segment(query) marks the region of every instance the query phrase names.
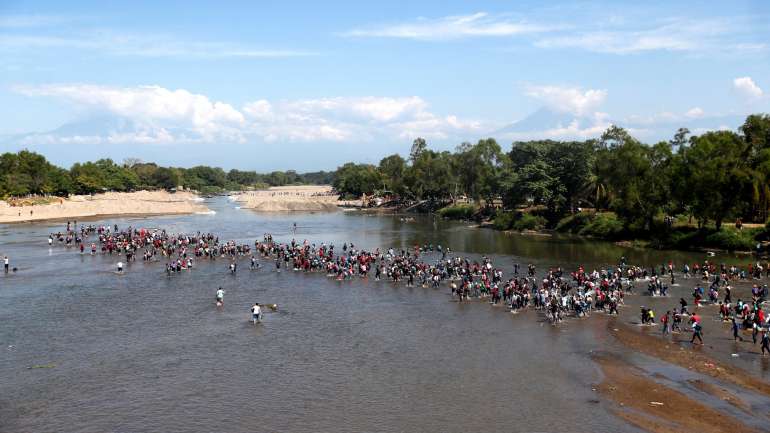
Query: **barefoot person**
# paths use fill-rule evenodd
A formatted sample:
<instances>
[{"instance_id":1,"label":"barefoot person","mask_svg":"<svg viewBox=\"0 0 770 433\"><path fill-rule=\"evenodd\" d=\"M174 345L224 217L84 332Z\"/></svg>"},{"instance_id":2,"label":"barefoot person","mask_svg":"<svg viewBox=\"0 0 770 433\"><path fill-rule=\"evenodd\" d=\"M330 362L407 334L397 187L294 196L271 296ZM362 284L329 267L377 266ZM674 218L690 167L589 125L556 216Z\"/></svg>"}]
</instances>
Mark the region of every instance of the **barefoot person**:
<instances>
[{"instance_id":1,"label":"barefoot person","mask_svg":"<svg viewBox=\"0 0 770 433\"><path fill-rule=\"evenodd\" d=\"M743 340L742 336L738 333L740 332L740 327L736 320L737 319L733 316L731 320L731 324L733 335L734 341L743 341Z\"/></svg>"},{"instance_id":2,"label":"barefoot person","mask_svg":"<svg viewBox=\"0 0 770 433\"><path fill-rule=\"evenodd\" d=\"M216 302L217 306L222 306L224 303L223 299L224 297L225 291L220 286L216 293Z\"/></svg>"},{"instance_id":3,"label":"barefoot person","mask_svg":"<svg viewBox=\"0 0 770 433\"><path fill-rule=\"evenodd\" d=\"M253 307L251 308L253 324L257 325L256 324L261 321L261 309L259 303L255 303Z\"/></svg>"}]
</instances>

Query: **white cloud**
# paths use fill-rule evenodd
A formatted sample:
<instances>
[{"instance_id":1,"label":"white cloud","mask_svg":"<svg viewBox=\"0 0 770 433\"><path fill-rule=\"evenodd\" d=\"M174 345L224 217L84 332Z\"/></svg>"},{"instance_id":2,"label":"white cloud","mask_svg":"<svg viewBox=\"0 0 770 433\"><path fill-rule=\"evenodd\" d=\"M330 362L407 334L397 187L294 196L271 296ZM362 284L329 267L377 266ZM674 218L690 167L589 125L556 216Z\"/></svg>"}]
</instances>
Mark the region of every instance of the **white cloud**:
<instances>
[{"instance_id":1,"label":"white cloud","mask_svg":"<svg viewBox=\"0 0 770 433\"><path fill-rule=\"evenodd\" d=\"M418 96L400 98L384 97L332 98L314 99L294 101L286 104L287 108L299 112L315 113L320 112L331 112L341 115L382 122L391 121L405 115L415 115L425 111L427 103Z\"/></svg>"},{"instance_id":2,"label":"white cloud","mask_svg":"<svg viewBox=\"0 0 770 433\"><path fill-rule=\"evenodd\" d=\"M552 128L538 131L527 131L508 133L503 134L502 138L516 140L549 139L557 140L584 139L599 137L612 124L605 118L600 116L592 119L573 119L569 123L556 125Z\"/></svg>"},{"instance_id":3,"label":"white cloud","mask_svg":"<svg viewBox=\"0 0 770 433\"><path fill-rule=\"evenodd\" d=\"M455 115L440 116L429 111L427 102L419 97L345 97L275 101L261 99L246 103L240 110L225 102L215 101L204 95L192 93L183 89L171 90L158 86L116 87L80 84L15 87L16 92L28 95L59 98L96 113L108 113L130 121L130 127L106 131L100 136L71 134L65 138L52 134L34 135L27 138L41 142L142 143L202 142L247 142L254 139L268 141L365 141L377 138L393 139L406 136L411 139L419 135L444 138L480 129L480 123L458 119Z\"/></svg>"},{"instance_id":4,"label":"white cloud","mask_svg":"<svg viewBox=\"0 0 770 433\"><path fill-rule=\"evenodd\" d=\"M699 107L693 107L684 114L688 118L694 119L703 117L705 113L703 109Z\"/></svg>"},{"instance_id":5,"label":"white cloud","mask_svg":"<svg viewBox=\"0 0 770 433\"><path fill-rule=\"evenodd\" d=\"M110 55L144 57L227 58L231 57L252 58L278 58L316 56L316 52L298 50L258 48L223 42L204 42L180 40L162 35L143 35L121 34L102 31L97 32L87 31L81 34L69 34L53 36L44 36L33 34L0 34L0 51L13 52L26 52L30 50L61 49L70 49L98 51Z\"/></svg>"},{"instance_id":6,"label":"white cloud","mask_svg":"<svg viewBox=\"0 0 770 433\"><path fill-rule=\"evenodd\" d=\"M75 20L78 18L71 16L49 15L38 15L10 15L0 16L0 28L20 28L41 27L55 25L70 22Z\"/></svg>"},{"instance_id":7,"label":"white cloud","mask_svg":"<svg viewBox=\"0 0 770 433\"><path fill-rule=\"evenodd\" d=\"M183 89L169 90L159 86L143 86L126 88L79 84L51 85L17 88L20 92L28 95L57 97L97 111L104 111L150 126L163 124L189 128L201 137L208 138L227 136L237 132L238 126L244 123L244 115L230 105L222 102L212 101L206 96L192 93Z\"/></svg>"},{"instance_id":8,"label":"white cloud","mask_svg":"<svg viewBox=\"0 0 770 433\"><path fill-rule=\"evenodd\" d=\"M523 21L514 21L502 16L495 16L482 12L469 15L449 16L434 19L422 18L409 22L388 25L359 28L343 33L344 36L355 37L373 37L396 38L430 40L438 40L455 39L467 37L497 37L549 31L552 27L528 23Z\"/></svg>"},{"instance_id":9,"label":"white cloud","mask_svg":"<svg viewBox=\"0 0 770 433\"><path fill-rule=\"evenodd\" d=\"M764 93L762 89L755 83L751 77L746 76L733 79L733 86L735 90L748 99L757 99L762 97Z\"/></svg>"},{"instance_id":10,"label":"white cloud","mask_svg":"<svg viewBox=\"0 0 770 433\"><path fill-rule=\"evenodd\" d=\"M296 141L313 141L322 140L343 141L355 139L366 141L378 136L406 138L420 136L428 138L445 137L479 128L478 122L462 121L451 115L442 117L428 111L428 103L419 97L368 97L344 97L280 101L273 103L263 100L252 102L245 105L243 110L253 122L251 126L256 132L270 140L286 139Z\"/></svg>"},{"instance_id":11,"label":"white cloud","mask_svg":"<svg viewBox=\"0 0 770 433\"><path fill-rule=\"evenodd\" d=\"M542 101L545 105L554 110L573 114L577 116L584 116L589 114L601 105L606 98L607 94L606 90L596 89L590 89L584 90L579 87L569 87L549 85L547 86L528 86L526 93L529 96Z\"/></svg>"},{"instance_id":12,"label":"white cloud","mask_svg":"<svg viewBox=\"0 0 770 433\"><path fill-rule=\"evenodd\" d=\"M671 51L685 51L692 50L697 46L694 41L674 35L659 35L646 32L603 32L596 32L543 39L534 44L542 48L577 48L601 53L624 54L646 51L660 50Z\"/></svg>"},{"instance_id":13,"label":"white cloud","mask_svg":"<svg viewBox=\"0 0 770 433\"><path fill-rule=\"evenodd\" d=\"M649 127L653 126L668 125L676 123L683 123L687 124L693 121L706 118L706 112L701 107L695 106L684 112L675 113L677 112L664 111L648 115L641 115L635 114L627 116L623 120L624 123L633 125Z\"/></svg>"},{"instance_id":14,"label":"white cloud","mask_svg":"<svg viewBox=\"0 0 770 433\"><path fill-rule=\"evenodd\" d=\"M243 112L247 115L253 118L257 119L261 119L268 118L272 113L272 106L269 101L262 99L264 100L260 100L248 103L243 107Z\"/></svg>"},{"instance_id":15,"label":"white cloud","mask_svg":"<svg viewBox=\"0 0 770 433\"><path fill-rule=\"evenodd\" d=\"M389 24L363 26L340 34L349 37L371 37L442 41L476 37L500 37L525 36L538 48L574 48L598 53L627 54L656 51L685 52L757 53L768 50L768 43L756 40L756 33L746 32L755 24L750 17L735 16L720 18L702 18L680 17L652 20L648 17L630 16L593 16L582 22L576 22L568 16L540 16L537 22L513 19L510 15L479 12L474 14L449 16L437 18L420 18L408 21Z\"/></svg>"},{"instance_id":16,"label":"white cloud","mask_svg":"<svg viewBox=\"0 0 770 433\"><path fill-rule=\"evenodd\" d=\"M552 138L577 137L583 138L596 137L603 133L610 125L609 123L600 123L596 124L582 125L579 120L575 119L568 125L545 131L545 136Z\"/></svg>"},{"instance_id":17,"label":"white cloud","mask_svg":"<svg viewBox=\"0 0 770 433\"><path fill-rule=\"evenodd\" d=\"M630 29L628 25L614 29L610 22L609 28L588 29L576 32L546 37L535 41L535 46L543 48L576 48L599 53L626 54L654 51L689 52L754 52L766 50L767 45L763 43L747 42L741 34L742 20L737 18L727 19L705 19L671 18L661 22L654 23L650 26Z\"/></svg>"}]
</instances>

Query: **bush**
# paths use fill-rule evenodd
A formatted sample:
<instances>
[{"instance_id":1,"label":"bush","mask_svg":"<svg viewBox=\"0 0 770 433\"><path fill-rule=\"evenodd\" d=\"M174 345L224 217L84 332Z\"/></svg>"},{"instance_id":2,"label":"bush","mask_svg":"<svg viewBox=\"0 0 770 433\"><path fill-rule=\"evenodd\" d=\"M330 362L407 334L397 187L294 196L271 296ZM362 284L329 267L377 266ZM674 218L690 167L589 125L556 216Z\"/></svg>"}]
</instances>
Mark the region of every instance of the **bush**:
<instances>
[{"instance_id":1,"label":"bush","mask_svg":"<svg viewBox=\"0 0 770 433\"><path fill-rule=\"evenodd\" d=\"M759 233L757 229L750 229L738 230L730 228L724 228L721 230L707 235L704 240L703 246L716 248L734 251L738 250L747 251L752 251L756 246L755 236Z\"/></svg>"},{"instance_id":2,"label":"bush","mask_svg":"<svg viewBox=\"0 0 770 433\"><path fill-rule=\"evenodd\" d=\"M546 225L547 221L544 217L520 212L499 212L493 222L494 229L503 230L515 230L517 231L542 229Z\"/></svg>"},{"instance_id":3,"label":"bush","mask_svg":"<svg viewBox=\"0 0 770 433\"><path fill-rule=\"evenodd\" d=\"M737 230L733 228L727 228L723 227L719 232L711 228L698 230L694 229L689 230L681 229L676 230L670 233L668 238L661 240L661 246L666 248L693 249L706 247L734 251L754 251L757 241L765 232L763 228Z\"/></svg>"},{"instance_id":4,"label":"bush","mask_svg":"<svg viewBox=\"0 0 770 433\"><path fill-rule=\"evenodd\" d=\"M588 224L579 230L578 234L585 236L590 236L603 239L614 240L621 238L624 233L624 227L622 222L612 213L602 213L594 216Z\"/></svg>"},{"instance_id":5,"label":"bush","mask_svg":"<svg viewBox=\"0 0 770 433\"><path fill-rule=\"evenodd\" d=\"M449 219L466 220L471 219L477 210L475 206L467 204L460 204L458 205L453 205L443 208L438 211L439 216Z\"/></svg>"},{"instance_id":6,"label":"bush","mask_svg":"<svg viewBox=\"0 0 770 433\"><path fill-rule=\"evenodd\" d=\"M516 219L513 224L512 228L517 231L530 230L536 230L545 227L547 220L542 216L538 216L530 214L521 214L520 218Z\"/></svg>"},{"instance_id":7,"label":"bush","mask_svg":"<svg viewBox=\"0 0 770 433\"><path fill-rule=\"evenodd\" d=\"M555 228L556 231L577 234L594 219L595 213L580 212L566 217L560 220L557 224Z\"/></svg>"},{"instance_id":8,"label":"bush","mask_svg":"<svg viewBox=\"0 0 770 433\"><path fill-rule=\"evenodd\" d=\"M499 212L496 216L493 221L493 227L498 230L508 230L512 228L516 217L516 212Z\"/></svg>"}]
</instances>

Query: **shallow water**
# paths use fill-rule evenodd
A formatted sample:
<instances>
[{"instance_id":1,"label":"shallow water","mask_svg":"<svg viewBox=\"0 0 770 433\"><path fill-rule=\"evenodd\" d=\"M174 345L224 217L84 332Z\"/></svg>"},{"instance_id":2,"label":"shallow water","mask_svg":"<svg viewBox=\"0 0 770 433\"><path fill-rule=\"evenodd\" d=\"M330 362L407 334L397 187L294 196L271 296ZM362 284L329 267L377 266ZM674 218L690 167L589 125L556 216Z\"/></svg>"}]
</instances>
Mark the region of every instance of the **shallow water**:
<instances>
[{"instance_id":1,"label":"shallow water","mask_svg":"<svg viewBox=\"0 0 770 433\"><path fill-rule=\"evenodd\" d=\"M297 432L507 431L512 432L567 431L637 431L609 413L590 387L602 378L590 359L590 351L608 346L603 320L594 318L558 327L543 324L535 311L514 315L483 303L453 303L447 289L408 288L375 281L336 282L316 273L274 272L268 261L260 271L249 271L245 260L236 276L228 274L226 261L198 261L194 270L166 278L162 263L132 262L123 276L113 273L118 257L81 255L72 249L46 247L46 234L64 227L62 223L0 226L0 255L8 254L20 271L0 278L0 431L5 432L288 431ZM631 250L606 243L502 234L426 217L409 224L392 215L371 216L355 213L262 215L239 209L223 198L207 202L217 214L98 221L110 225L165 228L170 232L212 231L224 238L251 243L268 231L281 241L290 241L293 222L298 225L297 239L318 243L351 241L364 248L410 247L422 243L440 244L466 254L494 256L496 264L536 263L539 269L581 263L591 267L614 263L623 254L633 263L660 263L664 260L702 260L702 255ZM249 308L255 302L280 304L280 312L267 314L263 325L251 326ZM217 310L212 303L217 286L226 288L225 307Z\"/></svg>"}]
</instances>

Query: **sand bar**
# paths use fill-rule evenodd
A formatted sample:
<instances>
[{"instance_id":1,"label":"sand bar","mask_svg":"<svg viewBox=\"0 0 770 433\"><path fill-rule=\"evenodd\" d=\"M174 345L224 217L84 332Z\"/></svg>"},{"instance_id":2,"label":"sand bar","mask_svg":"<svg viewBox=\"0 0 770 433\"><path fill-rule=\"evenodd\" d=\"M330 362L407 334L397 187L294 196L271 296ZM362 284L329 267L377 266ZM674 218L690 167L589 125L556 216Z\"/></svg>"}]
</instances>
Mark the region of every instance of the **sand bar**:
<instances>
[{"instance_id":1,"label":"sand bar","mask_svg":"<svg viewBox=\"0 0 770 433\"><path fill-rule=\"evenodd\" d=\"M338 211L339 196L330 185L309 185L307 186L295 186L273 187L263 190L243 192L234 196L234 200L240 204L241 208L250 209L261 212L274 212L297 211L301 212L318 211Z\"/></svg>"},{"instance_id":2,"label":"sand bar","mask_svg":"<svg viewBox=\"0 0 770 433\"><path fill-rule=\"evenodd\" d=\"M5 201L0 201L0 223L5 223L76 218L82 218L111 215L144 215L187 214L209 212L208 208L201 203L197 195L187 192L169 193L165 191L140 191L129 193L123 193L111 192L93 195L78 195L67 198L51 197L48 204L40 204L30 205L31 201L25 200L15 200L15 206Z\"/></svg>"}]
</instances>

